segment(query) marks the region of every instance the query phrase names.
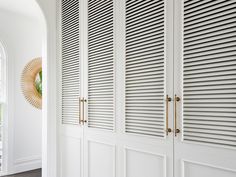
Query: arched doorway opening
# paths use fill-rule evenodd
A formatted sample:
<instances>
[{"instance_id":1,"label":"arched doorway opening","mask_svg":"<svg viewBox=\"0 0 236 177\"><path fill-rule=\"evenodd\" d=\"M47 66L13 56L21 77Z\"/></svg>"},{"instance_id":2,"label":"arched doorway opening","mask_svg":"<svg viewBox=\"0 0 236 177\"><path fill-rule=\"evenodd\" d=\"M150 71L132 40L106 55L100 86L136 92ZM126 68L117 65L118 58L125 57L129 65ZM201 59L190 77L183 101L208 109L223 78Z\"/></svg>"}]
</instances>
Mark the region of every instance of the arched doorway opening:
<instances>
[{"instance_id":1,"label":"arched doorway opening","mask_svg":"<svg viewBox=\"0 0 236 177\"><path fill-rule=\"evenodd\" d=\"M55 50L56 45L55 38L51 37L54 32L55 35L55 23L56 15L54 10L56 1L49 2L41 0L28 0L19 1L9 0L5 0L0 2L1 9L2 8L2 2L6 9L13 12L16 11L20 13L29 13L24 15L30 16L33 11L35 16L35 10L38 14L38 17L40 21L41 26L43 35L42 40L42 68L44 74L43 77L43 97L42 130L42 158L43 176L55 176L56 167L55 169L56 162L56 150L55 152L56 144L56 120L55 116L56 114L55 109L56 105L53 103L56 103L55 94L49 94L55 92L55 78L56 76L54 70L55 64L56 48ZM14 159L14 154L10 154L11 148L9 148L8 156L6 164L5 172L9 171L11 174L13 171L12 165L18 163L18 161ZM0 36L3 41L6 41L4 34L1 34ZM6 43L6 50L11 46ZM18 29L15 29L15 32L18 33ZM50 120L46 119L50 116L51 118ZM12 131L8 137L12 136ZM12 140L8 141L8 143L12 143ZM50 57L51 61L47 61ZM32 10L31 7L34 6ZM26 10L30 8L31 10ZM46 15L48 17L46 20ZM49 126L55 124L51 127ZM54 168L53 166L49 164L53 164ZM55 107L51 105L55 105ZM48 144L52 144L51 146ZM3 2L6 1L6 3ZM8 23L5 24L8 25Z\"/></svg>"},{"instance_id":2,"label":"arched doorway opening","mask_svg":"<svg viewBox=\"0 0 236 177\"><path fill-rule=\"evenodd\" d=\"M57 108L58 102L57 97L58 99L59 94L57 91L57 65L58 67L57 58L57 13L57 9L59 4L57 0L46 1L44 0L35 0L40 8L43 17L44 29L45 36L43 42L43 53L42 58L43 56L42 66L44 74L43 79L43 97L44 95L43 104L43 109L42 136L42 177L57 177L59 172L57 168L58 144L58 119L57 121L58 112Z\"/></svg>"}]
</instances>

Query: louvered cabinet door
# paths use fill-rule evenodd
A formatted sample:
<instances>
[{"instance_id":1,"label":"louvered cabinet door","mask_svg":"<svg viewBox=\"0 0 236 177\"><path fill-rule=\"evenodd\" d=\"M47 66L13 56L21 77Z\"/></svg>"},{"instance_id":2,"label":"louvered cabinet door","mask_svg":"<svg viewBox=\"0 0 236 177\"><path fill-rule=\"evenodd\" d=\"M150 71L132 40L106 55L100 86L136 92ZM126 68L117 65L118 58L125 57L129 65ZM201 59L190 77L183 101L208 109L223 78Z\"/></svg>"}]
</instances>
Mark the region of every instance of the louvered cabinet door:
<instances>
[{"instance_id":1,"label":"louvered cabinet door","mask_svg":"<svg viewBox=\"0 0 236 177\"><path fill-rule=\"evenodd\" d=\"M84 41L87 45L84 49L85 62L84 69L86 74L85 85L85 89L84 93L87 100L86 105L86 117L85 115L86 122L84 130L84 144L85 142L84 151L85 162L84 164L86 177L95 177L99 176L104 177L112 177L115 172L114 165L115 158L114 155L114 147L112 143L115 139L113 135L114 133L114 117L115 113L114 104L115 97L114 72L114 17L114 0L106 0L102 1L98 0L89 0L83 2L84 6L84 19L85 21L83 30L84 32Z\"/></svg>"},{"instance_id":2,"label":"louvered cabinet door","mask_svg":"<svg viewBox=\"0 0 236 177\"><path fill-rule=\"evenodd\" d=\"M175 93L181 98L176 107L177 113L176 122L180 132L175 140L176 172L176 176L195 177L199 176L204 177L210 176L219 177L232 177L236 176L236 1L225 1L221 0L215 1L196 1L186 0L181 2L176 3L175 16L175 42Z\"/></svg>"},{"instance_id":3,"label":"louvered cabinet door","mask_svg":"<svg viewBox=\"0 0 236 177\"><path fill-rule=\"evenodd\" d=\"M60 138L60 158L60 172L61 177L82 177L82 167L81 169L82 161L82 144L83 128L79 125L80 113L81 115L80 108L81 84L81 62L80 55L81 51L80 48L80 14L79 10L80 8L80 4L79 0L70 1L66 0L60 0L60 18L59 27L60 31L59 37L60 41L61 59L60 67L61 71L61 111Z\"/></svg>"},{"instance_id":4,"label":"louvered cabinet door","mask_svg":"<svg viewBox=\"0 0 236 177\"><path fill-rule=\"evenodd\" d=\"M127 0L125 3L125 53L124 76L125 81L124 96L124 132L126 140L125 143L125 165L127 177L140 177L144 176L153 177L172 177L172 172L173 132L167 132L167 128L172 129L172 106L171 102L166 102L166 96L172 97L173 85L173 75L172 71L173 65L173 22L173 1L159 0L150 1L146 0L141 1Z\"/></svg>"}]
</instances>

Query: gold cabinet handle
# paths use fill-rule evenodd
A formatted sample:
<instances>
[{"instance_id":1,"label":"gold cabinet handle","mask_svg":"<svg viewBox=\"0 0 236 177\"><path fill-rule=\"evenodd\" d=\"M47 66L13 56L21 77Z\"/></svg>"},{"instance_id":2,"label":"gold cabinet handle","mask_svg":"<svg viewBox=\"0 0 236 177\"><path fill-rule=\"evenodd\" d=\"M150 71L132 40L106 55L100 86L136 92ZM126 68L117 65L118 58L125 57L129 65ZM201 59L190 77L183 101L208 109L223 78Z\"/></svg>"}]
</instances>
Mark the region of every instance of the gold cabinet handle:
<instances>
[{"instance_id":1,"label":"gold cabinet handle","mask_svg":"<svg viewBox=\"0 0 236 177\"><path fill-rule=\"evenodd\" d=\"M175 100L174 98L175 104L174 102L175 108L174 120L175 118L174 123L175 132L174 133L176 137L178 132L179 133L180 133L180 129L177 128L177 102L181 101L180 100L180 96L179 98L176 94L175 96Z\"/></svg>"},{"instance_id":2,"label":"gold cabinet handle","mask_svg":"<svg viewBox=\"0 0 236 177\"><path fill-rule=\"evenodd\" d=\"M169 132L170 133L172 131L170 127L169 129L169 124L168 126L169 120L169 102L171 102L171 98L167 95L166 96L166 134L167 136Z\"/></svg>"},{"instance_id":3,"label":"gold cabinet handle","mask_svg":"<svg viewBox=\"0 0 236 177\"><path fill-rule=\"evenodd\" d=\"M88 121L86 120L85 119L85 102L86 102L88 101L84 98L79 98L79 124L83 124L82 125ZM81 107L81 103L82 105L82 110Z\"/></svg>"},{"instance_id":4,"label":"gold cabinet handle","mask_svg":"<svg viewBox=\"0 0 236 177\"><path fill-rule=\"evenodd\" d=\"M79 96L79 124L82 124L83 120L82 122L81 111L81 104L82 100Z\"/></svg>"},{"instance_id":5,"label":"gold cabinet handle","mask_svg":"<svg viewBox=\"0 0 236 177\"><path fill-rule=\"evenodd\" d=\"M87 101L84 97L83 99L83 123L87 123L87 120L85 118L85 104Z\"/></svg>"}]
</instances>

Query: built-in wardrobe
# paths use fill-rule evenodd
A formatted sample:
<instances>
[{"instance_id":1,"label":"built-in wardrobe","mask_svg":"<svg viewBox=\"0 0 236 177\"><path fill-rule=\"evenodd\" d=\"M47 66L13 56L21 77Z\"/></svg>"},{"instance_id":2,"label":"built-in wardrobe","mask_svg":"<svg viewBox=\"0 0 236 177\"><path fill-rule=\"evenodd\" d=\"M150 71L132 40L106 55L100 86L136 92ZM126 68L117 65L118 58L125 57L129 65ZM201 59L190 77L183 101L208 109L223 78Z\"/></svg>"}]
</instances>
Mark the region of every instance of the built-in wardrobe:
<instances>
[{"instance_id":1,"label":"built-in wardrobe","mask_svg":"<svg viewBox=\"0 0 236 177\"><path fill-rule=\"evenodd\" d=\"M61 0L58 8L59 52L60 95L60 134L59 161L60 177L210 177L236 177L236 0Z\"/></svg>"}]
</instances>

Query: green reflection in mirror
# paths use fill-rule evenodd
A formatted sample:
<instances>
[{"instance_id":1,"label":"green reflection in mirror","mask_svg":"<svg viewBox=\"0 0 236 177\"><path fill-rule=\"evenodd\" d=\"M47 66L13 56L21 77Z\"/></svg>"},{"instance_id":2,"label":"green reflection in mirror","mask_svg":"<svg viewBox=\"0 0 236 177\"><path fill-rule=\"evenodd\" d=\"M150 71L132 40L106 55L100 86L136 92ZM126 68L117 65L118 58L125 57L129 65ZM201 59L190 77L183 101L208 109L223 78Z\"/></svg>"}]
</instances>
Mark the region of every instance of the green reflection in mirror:
<instances>
[{"instance_id":1,"label":"green reflection in mirror","mask_svg":"<svg viewBox=\"0 0 236 177\"><path fill-rule=\"evenodd\" d=\"M35 86L38 93L42 96L42 70L36 75L35 82Z\"/></svg>"}]
</instances>

